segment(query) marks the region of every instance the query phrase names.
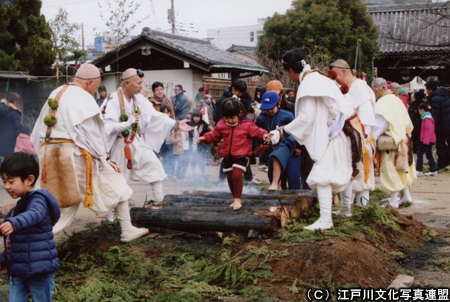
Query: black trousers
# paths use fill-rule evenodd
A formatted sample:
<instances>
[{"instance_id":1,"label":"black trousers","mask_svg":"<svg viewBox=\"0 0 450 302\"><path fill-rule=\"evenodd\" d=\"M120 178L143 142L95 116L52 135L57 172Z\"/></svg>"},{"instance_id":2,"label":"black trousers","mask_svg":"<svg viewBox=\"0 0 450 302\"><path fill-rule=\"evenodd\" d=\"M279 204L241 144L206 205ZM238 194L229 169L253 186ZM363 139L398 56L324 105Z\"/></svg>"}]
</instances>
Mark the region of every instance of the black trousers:
<instances>
[{"instance_id":1,"label":"black trousers","mask_svg":"<svg viewBox=\"0 0 450 302\"><path fill-rule=\"evenodd\" d=\"M450 131L443 131L439 130L441 131L436 131L436 149L438 158L437 163L438 170L444 168L449 165L450 165Z\"/></svg>"}]
</instances>

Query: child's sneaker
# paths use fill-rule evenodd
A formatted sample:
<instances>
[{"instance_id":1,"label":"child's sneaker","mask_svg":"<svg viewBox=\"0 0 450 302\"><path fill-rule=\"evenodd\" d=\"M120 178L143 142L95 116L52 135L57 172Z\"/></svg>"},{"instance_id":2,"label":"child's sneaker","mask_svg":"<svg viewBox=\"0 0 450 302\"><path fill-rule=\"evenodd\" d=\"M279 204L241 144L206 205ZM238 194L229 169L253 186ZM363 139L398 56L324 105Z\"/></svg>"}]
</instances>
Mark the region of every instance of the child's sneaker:
<instances>
[{"instance_id":1,"label":"child's sneaker","mask_svg":"<svg viewBox=\"0 0 450 302\"><path fill-rule=\"evenodd\" d=\"M416 171L417 178L418 177L424 176L424 173L421 171Z\"/></svg>"},{"instance_id":2,"label":"child's sneaker","mask_svg":"<svg viewBox=\"0 0 450 302\"><path fill-rule=\"evenodd\" d=\"M425 176L437 176L438 174L438 173L436 170L435 172L431 172L425 173Z\"/></svg>"}]
</instances>

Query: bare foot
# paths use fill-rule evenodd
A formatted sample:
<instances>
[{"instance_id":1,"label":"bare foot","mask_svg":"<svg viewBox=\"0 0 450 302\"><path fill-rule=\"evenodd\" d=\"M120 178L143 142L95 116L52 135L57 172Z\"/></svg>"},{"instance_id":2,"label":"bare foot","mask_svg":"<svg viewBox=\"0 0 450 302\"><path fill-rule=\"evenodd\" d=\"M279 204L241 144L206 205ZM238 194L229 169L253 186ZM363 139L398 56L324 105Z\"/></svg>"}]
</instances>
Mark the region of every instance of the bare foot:
<instances>
[{"instance_id":1,"label":"bare foot","mask_svg":"<svg viewBox=\"0 0 450 302\"><path fill-rule=\"evenodd\" d=\"M229 205L229 206L233 208L234 208L235 203L234 202Z\"/></svg>"},{"instance_id":2,"label":"bare foot","mask_svg":"<svg viewBox=\"0 0 450 302\"><path fill-rule=\"evenodd\" d=\"M279 190L279 186L275 184L273 184L266 190L271 191L275 191Z\"/></svg>"},{"instance_id":3,"label":"bare foot","mask_svg":"<svg viewBox=\"0 0 450 302\"><path fill-rule=\"evenodd\" d=\"M240 209L241 207L242 209L242 204L240 203L235 202L234 204L233 202L234 207L233 205L233 210L236 211Z\"/></svg>"}]
</instances>

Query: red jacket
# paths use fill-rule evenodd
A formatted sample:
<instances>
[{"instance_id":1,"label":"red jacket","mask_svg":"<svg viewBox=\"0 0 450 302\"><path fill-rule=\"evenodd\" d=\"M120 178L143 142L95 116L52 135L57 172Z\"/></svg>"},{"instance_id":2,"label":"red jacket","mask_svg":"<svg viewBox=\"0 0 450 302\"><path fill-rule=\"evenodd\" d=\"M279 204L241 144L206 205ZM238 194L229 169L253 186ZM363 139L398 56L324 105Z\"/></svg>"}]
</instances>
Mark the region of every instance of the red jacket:
<instances>
[{"instance_id":1,"label":"red jacket","mask_svg":"<svg viewBox=\"0 0 450 302\"><path fill-rule=\"evenodd\" d=\"M220 141L223 137L224 141L220 150L220 155L225 158L233 157L238 158L247 157L252 155L252 137L258 140L262 140L267 131L258 127L251 120L240 120L237 126L232 127L227 125L225 121L222 118L216 125L213 131L209 132L204 135L205 143L211 143Z\"/></svg>"},{"instance_id":2,"label":"red jacket","mask_svg":"<svg viewBox=\"0 0 450 302\"><path fill-rule=\"evenodd\" d=\"M403 94L399 94L398 96L402 101L406 108L408 108L408 107L409 103L408 105L409 98L408 96Z\"/></svg>"},{"instance_id":3,"label":"red jacket","mask_svg":"<svg viewBox=\"0 0 450 302\"><path fill-rule=\"evenodd\" d=\"M431 143L436 143L435 127L435 123L434 119L430 116L428 117L427 117L422 120L420 136L420 141L424 144L428 145Z\"/></svg>"}]
</instances>

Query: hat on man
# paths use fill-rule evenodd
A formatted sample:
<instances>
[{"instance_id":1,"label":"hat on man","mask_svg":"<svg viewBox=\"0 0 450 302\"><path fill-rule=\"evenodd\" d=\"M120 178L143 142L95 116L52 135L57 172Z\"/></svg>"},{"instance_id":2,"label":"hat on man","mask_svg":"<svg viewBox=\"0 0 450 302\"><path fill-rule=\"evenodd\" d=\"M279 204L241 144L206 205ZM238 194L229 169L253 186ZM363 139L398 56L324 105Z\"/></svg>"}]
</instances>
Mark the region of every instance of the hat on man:
<instances>
[{"instance_id":1,"label":"hat on man","mask_svg":"<svg viewBox=\"0 0 450 302\"><path fill-rule=\"evenodd\" d=\"M264 94L261 101L260 109L263 110L269 110L275 107L280 101L278 94L274 91L269 91L265 93Z\"/></svg>"},{"instance_id":2,"label":"hat on man","mask_svg":"<svg viewBox=\"0 0 450 302\"><path fill-rule=\"evenodd\" d=\"M104 91L105 93L107 91L105 86L104 85L100 85L98 89L98 92Z\"/></svg>"},{"instance_id":3,"label":"hat on man","mask_svg":"<svg viewBox=\"0 0 450 302\"><path fill-rule=\"evenodd\" d=\"M281 82L277 80L275 80L268 82L266 85L266 91L274 91L278 94L283 90L283 86Z\"/></svg>"}]
</instances>

